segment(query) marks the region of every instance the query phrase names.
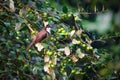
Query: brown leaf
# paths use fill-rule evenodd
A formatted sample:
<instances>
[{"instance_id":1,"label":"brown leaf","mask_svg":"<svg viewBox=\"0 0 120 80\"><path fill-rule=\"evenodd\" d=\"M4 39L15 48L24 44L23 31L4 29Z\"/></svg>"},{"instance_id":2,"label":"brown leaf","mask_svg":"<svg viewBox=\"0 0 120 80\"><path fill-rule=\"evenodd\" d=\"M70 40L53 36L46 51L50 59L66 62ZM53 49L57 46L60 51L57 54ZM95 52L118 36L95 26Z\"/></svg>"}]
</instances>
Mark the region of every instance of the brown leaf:
<instances>
[{"instance_id":1,"label":"brown leaf","mask_svg":"<svg viewBox=\"0 0 120 80\"><path fill-rule=\"evenodd\" d=\"M82 30L80 29L81 30L77 30L76 33L78 35L82 34Z\"/></svg>"},{"instance_id":2,"label":"brown leaf","mask_svg":"<svg viewBox=\"0 0 120 80\"><path fill-rule=\"evenodd\" d=\"M38 43L34 45L37 47L38 51L41 51L44 47L40 44L42 43Z\"/></svg>"},{"instance_id":3,"label":"brown leaf","mask_svg":"<svg viewBox=\"0 0 120 80\"><path fill-rule=\"evenodd\" d=\"M14 1L13 0L9 0L10 4L9 2L9 7L11 12L15 12Z\"/></svg>"},{"instance_id":4,"label":"brown leaf","mask_svg":"<svg viewBox=\"0 0 120 80\"><path fill-rule=\"evenodd\" d=\"M20 9L19 14L20 17L24 17L23 16L24 9Z\"/></svg>"},{"instance_id":5,"label":"brown leaf","mask_svg":"<svg viewBox=\"0 0 120 80\"><path fill-rule=\"evenodd\" d=\"M66 56L69 56L70 54L70 50L68 46L66 48L65 46L64 52Z\"/></svg>"},{"instance_id":6,"label":"brown leaf","mask_svg":"<svg viewBox=\"0 0 120 80\"><path fill-rule=\"evenodd\" d=\"M48 54L47 53L44 57L44 62L49 62L50 59Z\"/></svg>"},{"instance_id":7,"label":"brown leaf","mask_svg":"<svg viewBox=\"0 0 120 80\"><path fill-rule=\"evenodd\" d=\"M51 69L50 72L50 74L52 78L52 80L55 80L55 73L53 69Z\"/></svg>"},{"instance_id":8,"label":"brown leaf","mask_svg":"<svg viewBox=\"0 0 120 80\"><path fill-rule=\"evenodd\" d=\"M54 56L52 59L53 64L56 65L57 63L57 56Z\"/></svg>"},{"instance_id":9,"label":"brown leaf","mask_svg":"<svg viewBox=\"0 0 120 80\"><path fill-rule=\"evenodd\" d=\"M73 56L71 57L73 61L73 62L77 62L78 60L78 59L75 55L71 55Z\"/></svg>"}]
</instances>

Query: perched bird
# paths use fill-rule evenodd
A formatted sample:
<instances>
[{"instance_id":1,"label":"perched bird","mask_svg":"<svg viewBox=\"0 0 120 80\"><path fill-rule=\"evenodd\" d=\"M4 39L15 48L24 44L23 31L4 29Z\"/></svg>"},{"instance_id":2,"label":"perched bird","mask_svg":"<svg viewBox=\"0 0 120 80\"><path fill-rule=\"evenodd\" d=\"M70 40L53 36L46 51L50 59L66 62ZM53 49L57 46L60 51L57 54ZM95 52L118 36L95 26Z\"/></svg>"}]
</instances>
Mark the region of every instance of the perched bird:
<instances>
[{"instance_id":1,"label":"perched bird","mask_svg":"<svg viewBox=\"0 0 120 80\"><path fill-rule=\"evenodd\" d=\"M51 27L52 26L48 25L48 22L44 22L44 24L45 28L44 28L39 32L38 32L33 40L27 48L27 51L35 44L42 41L43 40L49 35L51 34Z\"/></svg>"}]
</instances>

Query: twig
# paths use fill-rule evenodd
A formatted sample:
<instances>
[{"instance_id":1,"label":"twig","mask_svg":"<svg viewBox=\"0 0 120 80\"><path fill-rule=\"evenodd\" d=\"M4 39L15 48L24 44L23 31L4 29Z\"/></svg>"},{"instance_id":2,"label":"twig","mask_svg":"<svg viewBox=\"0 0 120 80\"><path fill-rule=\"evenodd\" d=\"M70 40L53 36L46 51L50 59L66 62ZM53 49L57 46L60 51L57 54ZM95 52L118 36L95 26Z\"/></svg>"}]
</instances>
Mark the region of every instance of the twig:
<instances>
[{"instance_id":1,"label":"twig","mask_svg":"<svg viewBox=\"0 0 120 80\"><path fill-rule=\"evenodd\" d=\"M31 75L23 73L23 74L31 79L31 80L35 80Z\"/></svg>"},{"instance_id":2,"label":"twig","mask_svg":"<svg viewBox=\"0 0 120 80\"><path fill-rule=\"evenodd\" d=\"M35 32L34 31L30 26L30 24L27 24L25 23L31 32Z\"/></svg>"},{"instance_id":3,"label":"twig","mask_svg":"<svg viewBox=\"0 0 120 80\"><path fill-rule=\"evenodd\" d=\"M33 76L25 73L24 73L22 74L28 77L32 80L36 80L32 77ZM11 71L17 74L18 76L20 72L18 71Z\"/></svg>"}]
</instances>

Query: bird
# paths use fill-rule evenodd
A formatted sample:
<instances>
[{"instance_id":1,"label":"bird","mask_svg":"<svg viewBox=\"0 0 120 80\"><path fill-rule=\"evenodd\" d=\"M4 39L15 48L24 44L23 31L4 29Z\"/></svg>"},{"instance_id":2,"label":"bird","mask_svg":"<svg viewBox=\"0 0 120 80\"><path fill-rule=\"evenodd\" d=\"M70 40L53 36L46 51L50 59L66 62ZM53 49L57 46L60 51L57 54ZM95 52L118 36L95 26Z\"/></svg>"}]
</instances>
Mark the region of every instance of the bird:
<instances>
[{"instance_id":1,"label":"bird","mask_svg":"<svg viewBox=\"0 0 120 80\"><path fill-rule=\"evenodd\" d=\"M35 37L29 45L26 50L28 51L33 45L39 42L42 42L45 38L51 34L51 28L52 28L48 23L47 21L43 21L45 27L39 32L35 35Z\"/></svg>"}]
</instances>

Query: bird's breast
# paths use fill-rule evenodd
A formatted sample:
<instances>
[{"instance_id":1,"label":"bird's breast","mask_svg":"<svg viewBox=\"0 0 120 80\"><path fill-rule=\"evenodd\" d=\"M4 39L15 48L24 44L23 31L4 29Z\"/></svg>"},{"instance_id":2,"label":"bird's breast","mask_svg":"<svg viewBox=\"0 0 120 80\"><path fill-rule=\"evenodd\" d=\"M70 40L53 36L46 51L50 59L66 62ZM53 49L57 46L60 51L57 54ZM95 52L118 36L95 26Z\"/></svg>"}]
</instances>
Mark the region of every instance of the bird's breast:
<instances>
[{"instance_id":1,"label":"bird's breast","mask_svg":"<svg viewBox=\"0 0 120 80\"><path fill-rule=\"evenodd\" d=\"M43 29L43 30L38 33L37 33L35 42L37 43L40 42L45 38L46 38L47 34L46 30Z\"/></svg>"}]
</instances>

